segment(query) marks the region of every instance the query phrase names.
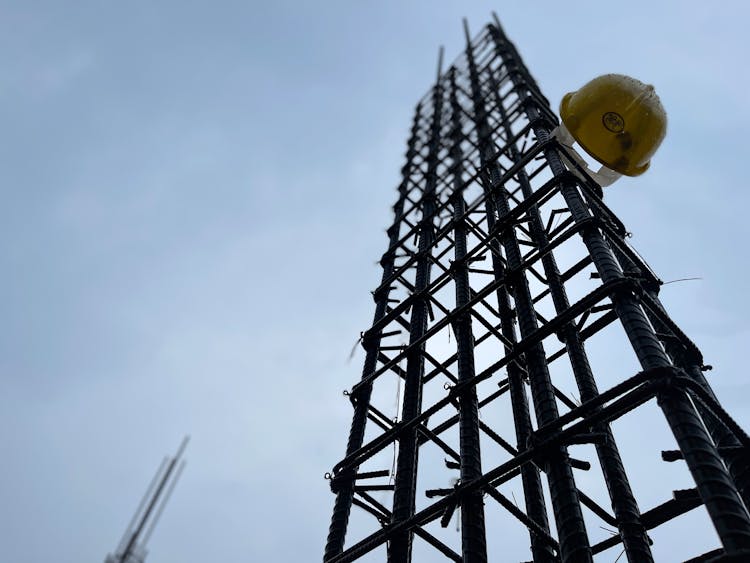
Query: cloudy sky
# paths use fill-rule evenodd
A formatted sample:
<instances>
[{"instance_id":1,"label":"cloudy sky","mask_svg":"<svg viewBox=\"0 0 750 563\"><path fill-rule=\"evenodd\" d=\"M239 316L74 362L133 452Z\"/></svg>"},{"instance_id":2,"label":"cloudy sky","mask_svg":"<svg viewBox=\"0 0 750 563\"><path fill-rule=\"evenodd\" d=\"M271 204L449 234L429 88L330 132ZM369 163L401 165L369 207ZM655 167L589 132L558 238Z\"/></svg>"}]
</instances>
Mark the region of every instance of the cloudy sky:
<instances>
[{"instance_id":1,"label":"cloudy sky","mask_svg":"<svg viewBox=\"0 0 750 563\"><path fill-rule=\"evenodd\" d=\"M750 427L750 388L746 382L748 245L747 134L750 119L745 68L750 49L746 26L750 10L743 2L629 2L627 8L604 2L346 2L0 1L0 251L3 323L0 327L0 539L4 562L99 562L115 546L160 460L189 433L188 467L150 543L151 562L319 561L333 498L322 476L343 454L352 409L340 393L359 378L362 354L346 362L351 348L372 317L370 292L380 281L376 261L383 251L413 106L432 83L438 45L444 44L449 62L462 48L461 16L477 31L494 9L555 108L563 94L605 71L630 74L655 85L670 116L668 137L646 176L619 181L605 197L634 235L632 241L664 281L701 277L664 286L662 297L672 315L703 350L717 395L744 426Z\"/></svg>"}]
</instances>

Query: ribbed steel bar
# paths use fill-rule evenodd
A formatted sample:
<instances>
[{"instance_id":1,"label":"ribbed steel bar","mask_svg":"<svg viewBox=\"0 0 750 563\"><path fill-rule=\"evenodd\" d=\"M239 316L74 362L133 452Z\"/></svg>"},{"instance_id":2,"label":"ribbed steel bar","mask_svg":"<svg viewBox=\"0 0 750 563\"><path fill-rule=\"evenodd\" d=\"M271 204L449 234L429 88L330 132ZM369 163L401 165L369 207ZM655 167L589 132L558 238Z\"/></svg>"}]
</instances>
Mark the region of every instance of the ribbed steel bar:
<instances>
[{"instance_id":1,"label":"ribbed steel bar","mask_svg":"<svg viewBox=\"0 0 750 563\"><path fill-rule=\"evenodd\" d=\"M560 545L560 556L563 562L580 562L593 561L579 498L567 449L561 445L551 449L547 461L547 475ZM500 219L510 212L508 192L500 182L502 173L497 163L491 162L495 149L486 115L483 96L476 67L474 63L471 42L467 40L467 47L476 121L483 167L489 167L489 195L494 201ZM522 258L514 228L510 226L500 236L505 253L508 269L514 273L513 278L506 271L506 279L513 295L522 337L531 334L539 328L527 279L521 270ZM542 342L537 342L524 354L537 421L540 426L552 423L559 415Z\"/></svg>"},{"instance_id":2,"label":"ribbed steel bar","mask_svg":"<svg viewBox=\"0 0 750 563\"><path fill-rule=\"evenodd\" d=\"M410 321L410 341L406 356L407 362L401 420L410 421L420 414L422 399L422 380L424 373L424 343L417 345L416 342L421 340L427 328L428 314L428 296L423 293L429 284L432 261L431 256L435 226L437 172L441 140L440 133L443 99L443 87L441 81L443 52L441 47L438 68L437 79L432 96L432 121L425 189L422 199L422 214L419 225L418 257L416 267L415 292ZM392 523L397 524L413 516L415 509L418 457L418 429L414 428L400 434L399 442L392 515ZM394 534L388 546L388 563L408 563L411 559L413 533L409 529Z\"/></svg>"},{"instance_id":3,"label":"ribbed steel bar","mask_svg":"<svg viewBox=\"0 0 750 563\"><path fill-rule=\"evenodd\" d=\"M640 512L611 430L607 424L591 429L603 435L603 440L595 442L595 447L609 494L627 559L632 563L645 563L653 561L646 531L640 519ZM554 254L545 250L550 244L537 206L533 205L527 213L531 238L543 255L542 260L543 270L556 313L560 314L569 309L570 305ZM599 392L590 366L581 335L573 321L566 323L560 333L563 339L582 402L588 401L598 396ZM496 80L491 79L491 88L506 136L510 137L512 133ZM516 176L525 200L533 196L533 189L526 173L522 168ZM508 154L511 162L518 162L521 156L515 144L510 144ZM513 73L511 79L517 91L522 91L524 84L519 74Z\"/></svg>"},{"instance_id":4,"label":"ribbed steel bar","mask_svg":"<svg viewBox=\"0 0 750 563\"><path fill-rule=\"evenodd\" d=\"M461 145L463 138L461 123L461 109L456 95L455 68L450 75L450 97L452 128L452 140L451 155L454 179L452 192L454 233L454 262L453 266L456 303L456 308L466 307L470 300L469 265L467 261L467 228L465 216L466 206L462 190L463 156ZM462 482L468 482L482 476L480 443L479 410L476 387L468 387L458 395L460 448L460 473ZM461 506L462 557L465 563L482 563L487 561L483 494L478 490L462 497ZM456 318L453 324L456 338L458 379L460 384L470 380L475 376L474 351L474 339L472 328L471 313L467 310Z\"/></svg>"},{"instance_id":5,"label":"ribbed steel bar","mask_svg":"<svg viewBox=\"0 0 750 563\"><path fill-rule=\"evenodd\" d=\"M705 425L727 466L746 507L750 507L750 453L743 448L734 433L709 410L698 404L697 408ZM703 373L700 363L694 361L681 345L669 339L664 344L666 350L674 363L680 367L715 400L717 399ZM647 310L649 318L654 326L659 330L669 331L669 327L664 324L658 316ZM654 293L650 293L656 305L666 314L660 301Z\"/></svg>"},{"instance_id":6,"label":"ribbed steel bar","mask_svg":"<svg viewBox=\"0 0 750 563\"><path fill-rule=\"evenodd\" d=\"M525 387L523 370L517 361L512 361L507 366L508 381L518 450L524 450L530 442L533 430ZM549 534L549 526L539 469L535 464L527 463L521 467L522 483L527 514L542 530ZM517 342L514 313L511 306L508 286L504 283L500 283L496 291L502 335L511 346ZM556 555L548 543L529 529L532 552L535 561L539 562L555 560ZM502 282L506 279L506 268L501 256L500 242L496 237L489 241L493 272L496 280ZM488 232L494 232L496 225L496 215L489 187L485 184L485 212ZM472 50L468 28L468 23L464 19L464 29L467 46L466 54L472 83L476 84L479 80ZM482 101L474 95L472 99L482 129L486 133L486 118ZM511 352L510 346L506 346L506 354Z\"/></svg>"},{"instance_id":7,"label":"ribbed steel bar","mask_svg":"<svg viewBox=\"0 0 750 563\"><path fill-rule=\"evenodd\" d=\"M670 388L660 393L658 402L684 456L701 497L727 553L738 553L750 547L750 519L732 480L690 399L683 390ZM614 308L644 370L672 365L644 312L639 305L633 293L624 291L612 296ZM582 233L582 239L588 250L599 275L604 283L623 277L622 269L598 228L592 224ZM497 20L491 29L496 45L511 73L517 73L524 79L531 77L516 49L507 38ZM562 181L561 192L573 217L576 222L589 222L592 216L574 182ZM545 123L534 103L528 103L527 112L538 139L542 143L549 139L553 123ZM562 174L565 168L557 148L550 147L544 152L554 174ZM534 88L538 94L538 88L532 80L527 89Z\"/></svg>"},{"instance_id":8,"label":"ribbed steel bar","mask_svg":"<svg viewBox=\"0 0 750 563\"><path fill-rule=\"evenodd\" d=\"M385 280L390 278L394 269L395 258L398 246L404 206L409 192L409 181L416 152L416 147L421 116L421 105L417 105L415 113L406 155L406 164L403 169L403 178L398 188L399 196L394 207L394 223L388 230L389 246L381 261L383 272L382 278ZM324 560L330 559L343 551L345 539L354 493L354 478L356 471L355 467L332 476L337 480L336 495L324 556ZM367 384L361 388L353 399L354 412L346 452L347 457L362 446L373 385ZM366 351L362 375L364 379L376 369L380 344L380 337L374 336L362 340ZM383 318L387 313L390 285L382 288L374 294L375 305L374 324Z\"/></svg>"},{"instance_id":9,"label":"ribbed steel bar","mask_svg":"<svg viewBox=\"0 0 750 563\"><path fill-rule=\"evenodd\" d=\"M645 308L648 318L658 333L673 336L663 340L664 348L674 364L680 367L716 401L715 395L702 371L703 358L696 346L680 331L669 317L658 296L658 288L656 284L645 281L644 288L654 306ZM738 439L717 417L699 403L697 409L707 429L718 449L734 480L746 507L750 507L750 455L741 447ZM649 269L645 263L638 263L615 248L615 253L624 270L639 273Z\"/></svg>"}]
</instances>

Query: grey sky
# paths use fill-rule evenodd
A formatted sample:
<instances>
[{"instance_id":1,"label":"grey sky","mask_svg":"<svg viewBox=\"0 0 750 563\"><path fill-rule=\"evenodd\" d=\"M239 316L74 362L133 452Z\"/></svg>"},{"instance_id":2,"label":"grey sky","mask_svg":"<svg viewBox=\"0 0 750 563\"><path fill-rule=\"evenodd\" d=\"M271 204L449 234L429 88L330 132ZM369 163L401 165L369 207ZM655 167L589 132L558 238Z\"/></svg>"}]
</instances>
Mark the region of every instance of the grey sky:
<instances>
[{"instance_id":1,"label":"grey sky","mask_svg":"<svg viewBox=\"0 0 750 563\"><path fill-rule=\"evenodd\" d=\"M746 67L748 7L742 2L630 2L625 10L614 3L439 2L315 3L133 1L0 2L0 124L2 323L0 330L0 438L5 454L0 470L0 538L4 562L99 562L115 545L159 461L189 432L188 466L150 546L153 562L254 561L317 561L321 556L333 498L321 476L343 455L351 411L341 392L359 378L362 355L347 363L348 352L371 318L378 267L414 104L432 84L438 45L445 44L448 62L462 49L461 17L467 15L475 32L495 10L555 109L562 95L600 73L622 72L654 84L669 114L669 135L645 177L623 180L607 192L607 201L634 234L633 243L665 281L694 276L703 280L665 285L662 295L670 313L704 351L716 392L744 427L750 427L750 403L744 375L748 342L747 255L747 132L750 121Z\"/></svg>"}]
</instances>

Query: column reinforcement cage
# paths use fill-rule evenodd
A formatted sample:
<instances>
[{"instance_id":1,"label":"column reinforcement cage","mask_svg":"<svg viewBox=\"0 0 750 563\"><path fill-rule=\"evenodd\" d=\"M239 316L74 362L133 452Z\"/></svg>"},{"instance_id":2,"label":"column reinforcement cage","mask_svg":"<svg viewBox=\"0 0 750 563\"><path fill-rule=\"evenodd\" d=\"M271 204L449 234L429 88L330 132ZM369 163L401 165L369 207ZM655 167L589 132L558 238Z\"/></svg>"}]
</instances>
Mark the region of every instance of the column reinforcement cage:
<instances>
[{"instance_id":1,"label":"column reinforcement cage","mask_svg":"<svg viewBox=\"0 0 750 563\"><path fill-rule=\"evenodd\" d=\"M695 558L695 562L750 551L750 468L747 435L720 406L705 378L702 354L666 313L657 296L661 281L626 241L628 231L602 200L602 190L583 170L569 171L565 151L552 134L558 120L496 18L471 41L466 24L466 51L445 71L439 62L436 83L416 108L386 253L382 256L383 280L373 293L376 307L372 326L361 335L365 356L362 379L347 393L355 410L345 456L327 476L336 498L323 561L333 563L353 561L386 544L388 562L410 562L415 535L450 561L506 560L488 550L485 496L493 509L506 511L526 528L533 561L584 562L619 544L630 562L654 561L648 531L703 505L722 545ZM683 460L696 487L672 492L674 497L641 512L609 424L649 402L658 404L678 449L661 452L664 461ZM640 366L638 373L600 393L585 342L618 324ZM455 472L454 486L430 487L434 480L418 462L427 446L446 458L444 470ZM589 470L595 462L608 504L599 502L578 488L573 470ZM344 545L353 504L371 516L374 531L349 546ZM426 527L437 519L446 526L457 508L460 512L460 545L454 548ZM505 401L514 441L482 420L481 413ZM373 401L380 387L397 382L396 417L390 417ZM577 403L561 390L554 374L563 363L581 399ZM585 524L593 517L615 529L611 537L593 542ZM498 489L518 478L523 487L523 509ZM502 464L483 455L488 442L505 453ZM588 444L591 462L572 457L569 449ZM392 507L378 500L374 491L392 497ZM393 450L393 463L382 465Z\"/></svg>"}]
</instances>

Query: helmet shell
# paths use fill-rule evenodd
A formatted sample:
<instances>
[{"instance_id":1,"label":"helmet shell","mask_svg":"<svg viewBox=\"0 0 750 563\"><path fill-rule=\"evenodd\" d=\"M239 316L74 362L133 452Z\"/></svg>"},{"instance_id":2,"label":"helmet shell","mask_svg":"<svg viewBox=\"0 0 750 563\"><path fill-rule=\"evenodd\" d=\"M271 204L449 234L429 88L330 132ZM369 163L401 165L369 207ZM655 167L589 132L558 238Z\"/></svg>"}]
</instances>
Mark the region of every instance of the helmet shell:
<instances>
[{"instance_id":1,"label":"helmet shell","mask_svg":"<svg viewBox=\"0 0 750 563\"><path fill-rule=\"evenodd\" d=\"M561 101L560 114L564 125L583 149L599 162L623 175L632 176L640 175L648 169L651 158L658 148L666 133L666 113L652 85L647 85L633 78L618 74L606 74L593 79L578 90L565 95Z\"/></svg>"}]
</instances>

